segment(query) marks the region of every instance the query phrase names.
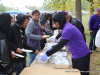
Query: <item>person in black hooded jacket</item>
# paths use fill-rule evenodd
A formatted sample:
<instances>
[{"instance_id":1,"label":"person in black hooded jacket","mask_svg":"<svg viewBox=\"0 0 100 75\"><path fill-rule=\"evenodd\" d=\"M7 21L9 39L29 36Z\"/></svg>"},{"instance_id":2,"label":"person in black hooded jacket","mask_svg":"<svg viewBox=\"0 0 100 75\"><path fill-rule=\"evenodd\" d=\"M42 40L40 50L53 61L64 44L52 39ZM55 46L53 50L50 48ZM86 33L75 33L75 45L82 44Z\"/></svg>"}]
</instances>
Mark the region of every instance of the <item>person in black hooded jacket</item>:
<instances>
[{"instance_id":1,"label":"person in black hooded jacket","mask_svg":"<svg viewBox=\"0 0 100 75\"><path fill-rule=\"evenodd\" d=\"M25 29L29 21L29 19L27 15L19 14L20 15L16 16L17 21L11 26L10 37L9 36L10 46L11 50L19 54L24 56L24 58L17 57L13 59L14 66L15 70L15 75L19 75L21 72L26 66L26 54L24 51L23 53L21 49L23 48L26 49L33 50L33 53L34 51L37 55L39 53L36 49L27 45L27 39L25 33Z\"/></svg>"},{"instance_id":2,"label":"person in black hooded jacket","mask_svg":"<svg viewBox=\"0 0 100 75\"><path fill-rule=\"evenodd\" d=\"M0 16L0 75L12 75L13 71L13 65L11 53L9 46L9 40L8 39L9 33L11 22L11 18L10 14L6 13L1 13Z\"/></svg>"}]
</instances>

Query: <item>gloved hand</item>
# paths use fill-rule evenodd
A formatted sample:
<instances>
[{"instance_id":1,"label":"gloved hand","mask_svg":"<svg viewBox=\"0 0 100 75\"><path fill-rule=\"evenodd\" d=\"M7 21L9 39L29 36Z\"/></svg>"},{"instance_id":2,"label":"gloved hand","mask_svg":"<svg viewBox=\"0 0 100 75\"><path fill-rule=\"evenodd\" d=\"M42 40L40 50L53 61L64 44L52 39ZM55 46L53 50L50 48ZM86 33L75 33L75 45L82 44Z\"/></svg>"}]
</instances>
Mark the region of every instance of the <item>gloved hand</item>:
<instances>
[{"instance_id":1,"label":"gloved hand","mask_svg":"<svg viewBox=\"0 0 100 75\"><path fill-rule=\"evenodd\" d=\"M45 61L46 60L48 56L47 56L45 52L41 57L41 61Z\"/></svg>"},{"instance_id":2,"label":"gloved hand","mask_svg":"<svg viewBox=\"0 0 100 75\"><path fill-rule=\"evenodd\" d=\"M49 47L46 51L46 52L52 49L50 48Z\"/></svg>"},{"instance_id":3,"label":"gloved hand","mask_svg":"<svg viewBox=\"0 0 100 75\"><path fill-rule=\"evenodd\" d=\"M56 39L55 39L51 42L55 43L56 41Z\"/></svg>"}]
</instances>

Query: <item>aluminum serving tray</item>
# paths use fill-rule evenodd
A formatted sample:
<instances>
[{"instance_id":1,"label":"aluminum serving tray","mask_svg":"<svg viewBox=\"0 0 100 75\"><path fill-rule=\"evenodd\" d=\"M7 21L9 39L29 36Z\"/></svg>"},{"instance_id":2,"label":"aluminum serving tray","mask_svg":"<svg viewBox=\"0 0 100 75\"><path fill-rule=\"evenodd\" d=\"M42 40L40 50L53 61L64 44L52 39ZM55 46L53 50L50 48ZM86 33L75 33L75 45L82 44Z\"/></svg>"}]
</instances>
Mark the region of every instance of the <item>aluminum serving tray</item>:
<instances>
[{"instance_id":1,"label":"aluminum serving tray","mask_svg":"<svg viewBox=\"0 0 100 75\"><path fill-rule=\"evenodd\" d=\"M59 69L66 69L70 68L71 64L72 65L70 60L69 57L64 57L56 56L58 57L53 57L49 60L53 63L54 68Z\"/></svg>"},{"instance_id":2,"label":"aluminum serving tray","mask_svg":"<svg viewBox=\"0 0 100 75\"><path fill-rule=\"evenodd\" d=\"M47 43L45 44L47 49L49 48L53 48L51 47L57 44L58 43ZM65 45L61 50L66 50L66 49Z\"/></svg>"},{"instance_id":3,"label":"aluminum serving tray","mask_svg":"<svg viewBox=\"0 0 100 75\"><path fill-rule=\"evenodd\" d=\"M46 51L41 52L43 53L38 54L35 58L36 63L39 64L46 64L48 62L50 57L47 58L46 61L41 61L41 57L44 53Z\"/></svg>"},{"instance_id":4,"label":"aluminum serving tray","mask_svg":"<svg viewBox=\"0 0 100 75\"><path fill-rule=\"evenodd\" d=\"M67 56L67 52L66 52L59 51L55 53L51 56L61 56L66 57Z\"/></svg>"},{"instance_id":5,"label":"aluminum serving tray","mask_svg":"<svg viewBox=\"0 0 100 75\"><path fill-rule=\"evenodd\" d=\"M39 64L45 64L49 61L48 60L44 61L42 61L39 59L35 59L36 63Z\"/></svg>"}]
</instances>

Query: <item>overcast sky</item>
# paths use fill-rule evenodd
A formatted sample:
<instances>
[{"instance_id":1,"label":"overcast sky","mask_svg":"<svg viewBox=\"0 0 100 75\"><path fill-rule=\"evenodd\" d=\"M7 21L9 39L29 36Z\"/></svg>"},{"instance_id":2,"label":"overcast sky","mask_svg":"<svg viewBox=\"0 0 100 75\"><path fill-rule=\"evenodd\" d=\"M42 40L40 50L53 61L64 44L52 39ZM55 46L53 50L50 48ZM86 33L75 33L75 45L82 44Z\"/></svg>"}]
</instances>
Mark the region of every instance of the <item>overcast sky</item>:
<instances>
[{"instance_id":1,"label":"overcast sky","mask_svg":"<svg viewBox=\"0 0 100 75\"><path fill-rule=\"evenodd\" d=\"M17 8L18 7L20 9L26 6L27 4L27 6L31 5L29 6L34 6L41 7L44 0L2 0L3 5L12 7Z\"/></svg>"}]
</instances>

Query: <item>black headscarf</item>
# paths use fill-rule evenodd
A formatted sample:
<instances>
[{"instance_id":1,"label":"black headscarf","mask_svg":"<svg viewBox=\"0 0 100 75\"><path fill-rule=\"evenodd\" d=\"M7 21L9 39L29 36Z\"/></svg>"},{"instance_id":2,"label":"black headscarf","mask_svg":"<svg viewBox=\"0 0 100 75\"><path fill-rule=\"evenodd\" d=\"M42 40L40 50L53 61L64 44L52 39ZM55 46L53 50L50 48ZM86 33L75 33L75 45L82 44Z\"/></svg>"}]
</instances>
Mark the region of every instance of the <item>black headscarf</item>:
<instances>
[{"instance_id":1,"label":"black headscarf","mask_svg":"<svg viewBox=\"0 0 100 75\"><path fill-rule=\"evenodd\" d=\"M8 36L10 28L11 22L11 17L9 13L1 13L0 16L0 31L6 35L7 36Z\"/></svg>"},{"instance_id":2,"label":"black headscarf","mask_svg":"<svg viewBox=\"0 0 100 75\"><path fill-rule=\"evenodd\" d=\"M21 26L27 18L28 19L30 18L28 16L23 14L20 14L16 16L17 21L14 23L17 23L18 26Z\"/></svg>"},{"instance_id":3,"label":"black headscarf","mask_svg":"<svg viewBox=\"0 0 100 75\"><path fill-rule=\"evenodd\" d=\"M66 18L64 14L62 12L58 12L56 13L52 16L52 20L59 23L60 27L60 29L64 29L63 28L66 22Z\"/></svg>"}]
</instances>

